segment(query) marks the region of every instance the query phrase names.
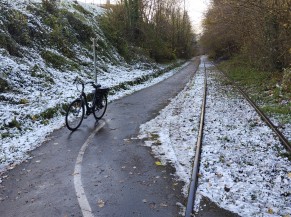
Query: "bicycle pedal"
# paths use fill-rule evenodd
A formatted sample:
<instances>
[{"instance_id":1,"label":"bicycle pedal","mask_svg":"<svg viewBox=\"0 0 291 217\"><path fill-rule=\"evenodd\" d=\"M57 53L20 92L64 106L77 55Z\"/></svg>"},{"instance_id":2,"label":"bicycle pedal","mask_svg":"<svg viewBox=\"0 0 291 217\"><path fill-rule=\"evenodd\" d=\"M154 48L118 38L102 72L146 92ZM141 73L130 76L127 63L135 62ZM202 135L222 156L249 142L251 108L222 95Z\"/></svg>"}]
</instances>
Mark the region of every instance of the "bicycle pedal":
<instances>
[{"instance_id":1,"label":"bicycle pedal","mask_svg":"<svg viewBox=\"0 0 291 217\"><path fill-rule=\"evenodd\" d=\"M85 114L84 119L87 119L89 117L86 115Z\"/></svg>"}]
</instances>

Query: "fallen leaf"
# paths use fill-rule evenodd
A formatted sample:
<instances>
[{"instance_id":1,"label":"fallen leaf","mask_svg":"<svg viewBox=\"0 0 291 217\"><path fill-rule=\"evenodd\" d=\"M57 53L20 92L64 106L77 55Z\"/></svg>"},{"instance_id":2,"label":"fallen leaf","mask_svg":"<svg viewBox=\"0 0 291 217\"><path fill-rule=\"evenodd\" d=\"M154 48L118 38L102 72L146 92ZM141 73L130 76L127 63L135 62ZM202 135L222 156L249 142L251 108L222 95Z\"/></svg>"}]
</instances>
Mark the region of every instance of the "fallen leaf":
<instances>
[{"instance_id":1,"label":"fallen leaf","mask_svg":"<svg viewBox=\"0 0 291 217\"><path fill-rule=\"evenodd\" d=\"M164 203L161 203L160 206L163 207L167 207L168 205Z\"/></svg>"},{"instance_id":2,"label":"fallen leaf","mask_svg":"<svg viewBox=\"0 0 291 217\"><path fill-rule=\"evenodd\" d=\"M16 166L16 164L13 164L9 166L8 169L9 170L11 170L15 168Z\"/></svg>"},{"instance_id":3,"label":"fallen leaf","mask_svg":"<svg viewBox=\"0 0 291 217\"><path fill-rule=\"evenodd\" d=\"M39 163L42 162L40 161L42 160L38 160L34 162Z\"/></svg>"},{"instance_id":4,"label":"fallen leaf","mask_svg":"<svg viewBox=\"0 0 291 217\"><path fill-rule=\"evenodd\" d=\"M147 200L145 199L142 200L143 203L147 203Z\"/></svg>"},{"instance_id":5,"label":"fallen leaf","mask_svg":"<svg viewBox=\"0 0 291 217\"><path fill-rule=\"evenodd\" d=\"M97 203L100 208L103 208L105 206L105 202L103 200L99 199Z\"/></svg>"},{"instance_id":6,"label":"fallen leaf","mask_svg":"<svg viewBox=\"0 0 291 217\"><path fill-rule=\"evenodd\" d=\"M223 174L217 173L215 173L219 179L220 178L223 177Z\"/></svg>"},{"instance_id":7,"label":"fallen leaf","mask_svg":"<svg viewBox=\"0 0 291 217\"><path fill-rule=\"evenodd\" d=\"M154 203L150 203L149 205L151 209L155 209L156 208L156 204L153 202Z\"/></svg>"},{"instance_id":8,"label":"fallen leaf","mask_svg":"<svg viewBox=\"0 0 291 217\"><path fill-rule=\"evenodd\" d=\"M274 214L274 212L270 207L268 210L269 215L270 214Z\"/></svg>"},{"instance_id":9,"label":"fallen leaf","mask_svg":"<svg viewBox=\"0 0 291 217\"><path fill-rule=\"evenodd\" d=\"M158 166L162 166L162 163L160 161L156 161L155 164Z\"/></svg>"},{"instance_id":10,"label":"fallen leaf","mask_svg":"<svg viewBox=\"0 0 291 217\"><path fill-rule=\"evenodd\" d=\"M230 190L230 188L225 185L224 190L227 192L231 191Z\"/></svg>"},{"instance_id":11,"label":"fallen leaf","mask_svg":"<svg viewBox=\"0 0 291 217\"><path fill-rule=\"evenodd\" d=\"M138 140L140 138L134 137L132 137L131 140Z\"/></svg>"},{"instance_id":12,"label":"fallen leaf","mask_svg":"<svg viewBox=\"0 0 291 217\"><path fill-rule=\"evenodd\" d=\"M287 176L289 177L287 178L291 178L291 172L289 172Z\"/></svg>"}]
</instances>

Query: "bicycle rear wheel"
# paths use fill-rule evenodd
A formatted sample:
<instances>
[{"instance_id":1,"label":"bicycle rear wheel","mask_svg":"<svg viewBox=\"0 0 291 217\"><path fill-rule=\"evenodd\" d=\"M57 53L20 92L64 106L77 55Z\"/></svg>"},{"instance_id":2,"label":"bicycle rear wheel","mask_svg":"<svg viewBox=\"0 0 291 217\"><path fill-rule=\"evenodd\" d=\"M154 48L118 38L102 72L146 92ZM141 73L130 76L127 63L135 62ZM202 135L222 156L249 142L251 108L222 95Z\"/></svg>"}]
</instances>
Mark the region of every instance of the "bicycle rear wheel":
<instances>
[{"instance_id":1,"label":"bicycle rear wheel","mask_svg":"<svg viewBox=\"0 0 291 217\"><path fill-rule=\"evenodd\" d=\"M85 112L83 100L79 99L75 99L69 106L66 115L66 125L69 130L73 131L77 129L81 124L83 120L84 116L84 110Z\"/></svg>"},{"instance_id":2,"label":"bicycle rear wheel","mask_svg":"<svg viewBox=\"0 0 291 217\"><path fill-rule=\"evenodd\" d=\"M100 96L100 99L97 100L95 107L93 111L93 114L96 120L97 120L101 119L104 115L106 111L107 107L107 96L105 94Z\"/></svg>"}]
</instances>

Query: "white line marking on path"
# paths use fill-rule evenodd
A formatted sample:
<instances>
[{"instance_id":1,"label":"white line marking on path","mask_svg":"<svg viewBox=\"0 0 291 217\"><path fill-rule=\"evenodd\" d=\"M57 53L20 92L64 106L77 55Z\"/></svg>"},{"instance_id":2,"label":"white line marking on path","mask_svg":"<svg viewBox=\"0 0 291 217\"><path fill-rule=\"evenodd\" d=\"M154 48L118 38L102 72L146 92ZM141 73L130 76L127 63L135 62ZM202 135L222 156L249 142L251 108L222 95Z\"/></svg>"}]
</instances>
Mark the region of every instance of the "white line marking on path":
<instances>
[{"instance_id":1,"label":"white line marking on path","mask_svg":"<svg viewBox=\"0 0 291 217\"><path fill-rule=\"evenodd\" d=\"M86 149L93 138L98 131L105 125L105 121L102 121L100 125L93 131L82 146L78 154L78 156L75 164L74 175L74 185L77 197L83 216L84 217L94 217L90 206L84 190L81 178L81 173L83 157Z\"/></svg>"}]
</instances>

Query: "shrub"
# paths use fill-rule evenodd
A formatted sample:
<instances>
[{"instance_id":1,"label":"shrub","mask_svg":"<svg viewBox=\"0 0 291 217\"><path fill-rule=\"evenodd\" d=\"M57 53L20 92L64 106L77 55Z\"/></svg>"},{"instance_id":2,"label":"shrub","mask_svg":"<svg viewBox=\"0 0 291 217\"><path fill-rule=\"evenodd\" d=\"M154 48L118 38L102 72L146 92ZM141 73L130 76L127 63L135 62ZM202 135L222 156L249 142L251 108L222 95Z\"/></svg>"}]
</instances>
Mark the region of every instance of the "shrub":
<instances>
[{"instance_id":1,"label":"shrub","mask_svg":"<svg viewBox=\"0 0 291 217\"><path fill-rule=\"evenodd\" d=\"M62 69L65 62L66 62L65 58L61 56L50 51L43 51L41 54L42 58L48 63L52 64L53 67L60 69Z\"/></svg>"},{"instance_id":2,"label":"shrub","mask_svg":"<svg viewBox=\"0 0 291 217\"><path fill-rule=\"evenodd\" d=\"M75 14L68 12L67 14L66 12L66 17L70 26L74 29L77 34L76 35L77 39L79 39L82 43L86 44L87 43L91 43L90 39L95 36L94 32L92 28L93 27L91 27L87 25L79 19L77 18Z\"/></svg>"},{"instance_id":3,"label":"shrub","mask_svg":"<svg viewBox=\"0 0 291 217\"><path fill-rule=\"evenodd\" d=\"M20 44L25 46L29 46L31 43L30 34L29 36L28 20L26 16L20 12L16 10L11 10L8 17L8 21L7 28L9 33L14 40Z\"/></svg>"},{"instance_id":4,"label":"shrub","mask_svg":"<svg viewBox=\"0 0 291 217\"><path fill-rule=\"evenodd\" d=\"M43 51L41 54L42 57L46 62L51 64L54 68L59 68L57 69L63 70L67 68L70 70L79 70L80 68L78 64L72 61L68 60L62 56L57 54L50 51ZM53 79L48 77L49 76L45 76L48 82L54 83Z\"/></svg>"},{"instance_id":5,"label":"shrub","mask_svg":"<svg viewBox=\"0 0 291 217\"><path fill-rule=\"evenodd\" d=\"M67 57L69 58L73 58L75 57L75 53L70 49L71 44L73 44L73 39L71 39L73 35L73 34L70 33L68 28L64 27L61 23L56 25L55 25L53 30L50 35L51 43L52 45L56 45L59 50Z\"/></svg>"},{"instance_id":6,"label":"shrub","mask_svg":"<svg viewBox=\"0 0 291 217\"><path fill-rule=\"evenodd\" d=\"M99 19L100 26L104 33L106 37L116 48L118 52L126 61L130 61L131 57L129 47L128 38L126 35L126 29L124 25L125 20L124 22L123 18L124 11L122 7L116 6L116 10L112 11L110 10Z\"/></svg>"},{"instance_id":7,"label":"shrub","mask_svg":"<svg viewBox=\"0 0 291 217\"><path fill-rule=\"evenodd\" d=\"M152 49L150 51L150 57L154 59L158 62L166 62L171 61L176 59L176 57L175 55L169 47L164 43L160 41L155 41L157 42L152 45L156 44L155 45L157 46L152 46Z\"/></svg>"},{"instance_id":8,"label":"shrub","mask_svg":"<svg viewBox=\"0 0 291 217\"><path fill-rule=\"evenodd\" d=\"M0 48L3 48L7 50L10 55L18 57L22 57L22 53L21 55L19 47L18 45L14 40L4 33L0 33Z\"/></svg>"},{"instance_id":9,"label":"shrub","mask_svg":"<svg viewBox=\"0 0 291 217\"><path fill-rule=\"evenodd\" d=\"M57 8L57 0L42 0L42 6L44 9L45 10L50 13L52 14L56 12Z\"/></svg>"}]
</instances>

